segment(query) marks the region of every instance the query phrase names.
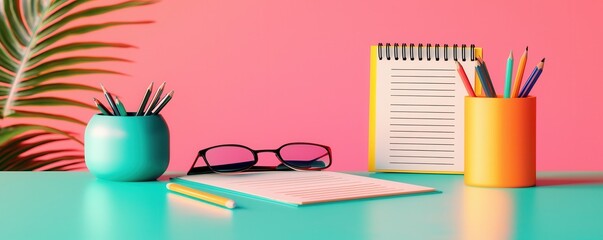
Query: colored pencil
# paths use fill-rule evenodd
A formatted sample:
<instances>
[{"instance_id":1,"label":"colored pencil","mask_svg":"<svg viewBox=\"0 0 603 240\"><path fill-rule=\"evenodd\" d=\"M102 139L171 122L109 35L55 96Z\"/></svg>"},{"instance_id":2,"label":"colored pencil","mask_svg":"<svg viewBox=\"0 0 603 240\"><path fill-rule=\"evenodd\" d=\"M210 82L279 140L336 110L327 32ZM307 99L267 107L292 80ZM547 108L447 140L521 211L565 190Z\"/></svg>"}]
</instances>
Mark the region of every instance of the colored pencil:
<instances>
[{"instance_id":1,"label":"colored pencil","mask_svg":"<svg viewBox=\"0 0 603 240\"><path fill-rule=\"evenodd\" d=\"M148 101L153 88L153 82L151 82L151 83L148 87L145 93L142 101L136 114L136 116L140 116L144 114L144 110Z\"/></svg>"},{"instance_id":2,"label":"colored pencil","mask_svg":"<svg viewBox=\"0 0 603 240\"><path fill-rule=\"evenodd\" d=\"M524 83L523 87L521 89L520 94L519 92L518 96L520 99L524 94L533 78L538 71L538 67L536 66L530 74Z\"/></svg>"},{"instance_id":3,"label":"colored pencil","mask_svg":"<svg viewBox=\"0 0 603 240\"><path fill-rule=\"evenodd\" d=\"M475 93L470 83L462 65L457 61L455 61L455 62L457 66L457 71L459 74L465 87L468 94L472 97L476 97Z\"/></svg>"},{"instance_id":4,"label":"colored pencil","mask_svg":"<svg viewBox=\"0 0 603 240\"><path fill-rule=\"evenodd\" d=\"M106 99L107 99L109 105L113 111L113 115L118 116L119 116L119 111L116 106L112 96L105 88L102 83L100 84L103 91Z\"/></svg>"},{"instance_id":5,"label":"colored pencil","mask_svg":"<svg viewBox=\"0 0 603 240\"><path fill-rule=\"evenodd\" d=\"M505 85L504 94L504 98L510 98L511 94L511 81L513 69L513 64L514 58L513 60L513 55L512 50L507 60L506 72Z\"/></svg>"},{"instance_id":6,"label":"colored pencil","mask_svg":"<svg viewBox=\"0 0 603 240\"><path fill-rule=\"evenodd\" d=\"M166 95L164 97L157 105L153 110L152 113L154 115L160 114L159 113L167 104L172 98L174 93L173 89L171 92L170 92Z\"/></svg>"},{"instance_id":7,"label":"colored pencil","mask_svg":"<svg viewBox=\"0 0 603 240\"><path fill-rule=\"evenodd\" d=\"M488 84L487 88L488 87L492 96L496 98L497 96L496 92L493 86L493 83L489 74L485 61L482 60L484 59L478 58L477 57L479 64L480 62L485 78L486 76L486 83Z\"/></svg>"},{"instance_id":8,"label":"colored pencil","mask_svg":"<svg viewBox=\"0 0 603 240\"><path fill-rule=\"evenodd\" d=\"M116 95L115 99L115 103L121 117L122 116L127 116L127 112L124 105L123 104Z\"/></svg>"},{"instance_id":9,"label":"colored pencil","mask_svg":"<svg viewBox=\"0 0 603 240\"><path fill-rule=\"evenodd\" d=\"M481 82L482 87L483 91L487 98L488 97L492 97L492 93L491 95L490 90L487 86L487 81L484 74L481 66L477 60L475 70L478 75Z\"/></svg>"},{"instance_id":10,"label":"colored pencil","mask_svg":"<svg viewBox=\"0 0 603 240\"><path fill-rule=\"evenodd\" d=\"M534 75L526 89L522 92L524 92L522 96L520 97L527 97L539 78L543 70L545 59L544 57L536 67L537 71Z\"/></svg>"},{"instance_id":11,"label":"colored pencil","mask_svg":"<svg viewBox=\"0 0 603 240\"><path fill-rule=\"evenodd\" d=\"M155 108L161 97L161 95L165 86L166 82L163 82L160 86L155 94L152 99L144 115L150 115L152 114L152 110Z\"/></svg>"},{"instance_id":12,"label":"colored pencil","mask_svg":"<svg viewBox=\"0 0 603 240\"><path fill-rule=\"evenodd\" d=\"M227 198L195 189L174 183L168 183L166 186L168 190L187 196L207 202L211 203L227 208L232 209L236 207L235 201Z\"/></svg>"},{"instance_id":13,"label":"colored pencil","mask_svg":"<svg viewBox=\"0 0 603 240\"><path fill-rule=\"evenodd\" d=\"M100 110L102 114L110 116L114 114L109 113L111 112L98 100L99 99L93 98L93 100L98 109Z\"/></svg>"},{"instance_id":14,"label":"colored pencil","mask_svg":"<svg viewBox=\"0 0 603 240\"><path fill-rule=\"evenodd\" d=\"M527 60L528 54L528 47L526 47L526 49L522 55L519 62L517 72L515 79L515 82L513 83L513 87L511 95L512 99L518 97L520 90L521 85L524 72Z\"/></svg>"}]
</instances>

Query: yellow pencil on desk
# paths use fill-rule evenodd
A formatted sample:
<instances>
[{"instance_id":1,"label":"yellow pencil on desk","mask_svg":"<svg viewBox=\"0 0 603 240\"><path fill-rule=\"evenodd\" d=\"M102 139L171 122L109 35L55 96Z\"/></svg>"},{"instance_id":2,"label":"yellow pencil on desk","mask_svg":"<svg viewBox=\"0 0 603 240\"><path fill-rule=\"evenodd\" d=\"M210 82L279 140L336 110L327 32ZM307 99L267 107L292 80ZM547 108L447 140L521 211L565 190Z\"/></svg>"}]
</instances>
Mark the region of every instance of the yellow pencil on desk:
<instances>
[{"instance_id":1,"label":"yellow pencil on desk","mask_svg":"<svg viewBox=\"0 0 603 240\"><path fill-rule=\"evenodd\" d=\"M166 186L168 190L198 199L218 205L227 208L232 209L236 207L234 200L223 197L205 192L173 183L168 183Z\"/></svg>"}]
</instances>

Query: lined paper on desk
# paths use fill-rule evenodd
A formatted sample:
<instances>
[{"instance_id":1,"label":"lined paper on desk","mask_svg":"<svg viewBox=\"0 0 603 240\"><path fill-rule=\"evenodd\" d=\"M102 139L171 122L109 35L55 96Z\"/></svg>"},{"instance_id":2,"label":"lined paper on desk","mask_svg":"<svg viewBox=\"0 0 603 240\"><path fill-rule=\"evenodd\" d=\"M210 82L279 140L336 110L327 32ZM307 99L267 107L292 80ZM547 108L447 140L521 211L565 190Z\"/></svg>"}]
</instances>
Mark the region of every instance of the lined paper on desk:
<instances>
[{"instance_id":1,"label":"lined paper on desk","mask_svg":"<svg viewBox=\"0 0 603 240\"><path fill-rule=\"evenodd\" d=\"M447 49L450 59L431 60L407 59L374 59L376 71L375 126L375 171L399 170L404 171L464 172L464 99L466 92L462 83L456 71L456 65L452 58L454 51L458 51L459 61L472 81L474 74L474 62L467 58L466 61L460 60L461 48L455 49L451 47ZM427 48L415 48L414 51L421 51L423 56L427 55ZM438 48L439 55L444 56L444 48ZM469 47L465 50L469 57Z\"/></svg>"},{"instance_id":2,"label":"lined paper on desk","mask_svg":"<svg viewBox=\"0 0 603 240\"><path fill-rule=\"evenodd\" d=\"M427 187L360 176L342 173L325 171L276 171L274 172L248 172L236 174L209 174L180 177L176 181L183 180L248 194L267 199L295 205L299 205L326 202L395 195L434 191L435 189Z\"/></svg>"}]
</instances>

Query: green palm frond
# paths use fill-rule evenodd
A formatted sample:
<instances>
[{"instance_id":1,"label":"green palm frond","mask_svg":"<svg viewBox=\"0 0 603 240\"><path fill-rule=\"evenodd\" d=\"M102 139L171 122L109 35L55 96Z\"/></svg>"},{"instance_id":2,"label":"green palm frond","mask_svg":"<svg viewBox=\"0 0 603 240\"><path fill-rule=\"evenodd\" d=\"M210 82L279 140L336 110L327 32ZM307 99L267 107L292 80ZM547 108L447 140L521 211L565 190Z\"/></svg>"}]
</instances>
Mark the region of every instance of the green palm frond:
<instances>
[{"instance_id":1,"label":"green palm frond","mask_svg":"<svg viewBox=\"0 0 603 240\"><path fill-rule=\"evenodd\" d=\"M157 0L126 0L108 5L90 4L93 0L0 0L0 120L4 118L27 119L31 118L57 120L76 124L82 126L84 122L71 116L52 112L54 106L71 106L86 109L97 109L94 105L75 100L68 95L62 94L58 98L56 94L65 91L85 91L102 92L99 88L87 84L63 81L64 78L93 74L126 75L120 72L101 68L83 68L75 66L81 64L92 64L98 62L131 62L126 59L110 56L87 55L79 53L84 50L108 48L113 49L136 48L128 44L112 42L89 41L63 42L73 36L81 35L113 27L151 23L151 21L114 21L95 23L87 20L85 25L76 23L80 20L124 9L152 4ZM71 132L37 124L16 124L3 127L0 121L0 170L69 170L81 168L83 157L78 149L38 150L38 147L61 141L72 140L82 144L80 140Z\"/></svg>"},{"instance_id":2,"label":"green palm frond","mask_svg":"<svg viewBox=\"0 0 603 240\"><path fill-rule=\"evenodd\" d=\"M70 152L78 152L74 149L49 150L43 151L31 151L37 148L51 143L68 140L70 139L65 137L59 138L46 138L49 136L58 134L44 131L36 131L18 136L19 137L10 138L0 144L0 169L5 170L13 170L26 171L39 170L45 168L52 168L52 170L64 170L75 165L81 165L83 157L81 154L74 154ZM13 128L4 128L0 133L0 137L6 138L1 134L9 134L13 135L20 130ZM14 133L9 133L6 129L11 129ZM43 125L38 129L44 129Z\"/></svg>"},{"instance_id":3,"label":"green palm frond","mask_svg":"<svg viewBox=\"0 0 603 240\"><path fill-rule=\"evenodd\" d=\"M0 146L5 146L7 142L14 138L31 131L35 131L39 132L40 131L51 134L55 134L63 136L77 142L82 145L84 144L80 140L73 136L73 132L66 131L51 127L47 126L31 124L16 124L12 125L0 128ZM0 153L5 150L9 150L11 149L0 148Z\"/></svg>"},{"instance_id":4,"label":"green palm frond","mask_svg":"<svg viewBox=\"0 0 603 240\"><path fill-rule=\"evenodd\" d=\"M131 45L119 43L91 42L78 42L55 46L61 41L71 36L84 34L116 26L151 23L151 21L118 21L78 25L72 25L79 20L123 9L151 4L157 2L148 0L132 0L109 5L88 8L76 11L86 5L91 0L75 0L71 1L49 0L5 0L0 7L0 70L0 118L5 118L17 112L19 106L37 106L58 105L77 106L87 108L92 105L84 105L71 99L63 99L59 101L49 98L31 98L37 95L54 91L73 90L98 90L94 88L81 88L81 85L62 83L55 81L67 77L91 74L123 74L119 72L103 69L72 68L78 64L107 61L120 62L130 62L125 59L107 56L79 56L55 57L61 54L70 53L80 50L100 48L131 48ZM71 121L67 118L58 118L40 113L29 115L39 117L47 116L51 119ZM65 86L73 86L65 88L49 87L58 84ZM29 112L40 111L28 109ZM18 114L19 118L24 114Z\"/></svg>"}]
</instances>

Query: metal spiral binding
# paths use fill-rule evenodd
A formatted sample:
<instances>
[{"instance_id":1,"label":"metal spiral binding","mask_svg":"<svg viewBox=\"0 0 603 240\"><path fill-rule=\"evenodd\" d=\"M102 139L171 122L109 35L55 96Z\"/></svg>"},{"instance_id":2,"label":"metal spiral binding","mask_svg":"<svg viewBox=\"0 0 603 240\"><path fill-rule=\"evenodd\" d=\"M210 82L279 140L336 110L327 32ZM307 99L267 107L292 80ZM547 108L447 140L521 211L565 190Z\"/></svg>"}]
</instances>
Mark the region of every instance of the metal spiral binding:
<instances>
[{"instance_id":1,"label":"metal spiral binding","mask_svg":"<svg viewBox=\"0 0 603 240\"><path fill-rule=\"evenodd\" d=\"M440 46L441 45L437 44L435 46L435 57L436 61L439 61L440 57L439 56L439 50Z\"/></svg>"},{"instance_id":2,"label":"metal spiral binding","mask_svg":"<svg viewBox=\"0 0 603 240\"><path fill-rule=\"evenodd\" d=\"M378 56L379 60L393 60L400 60L407 61L408 58L411 61L432 61L432 59L439 62L441 58L440 53L441 44L432 45L431 43L424 44L420 43L416 45L413 43L408 44L404 43L399 44L394 42L393 46L389 43L385 43L385 48L383 43L378 43ZM475 61L475 44L469 44L469 56L467 56L467 44L452 44L452 60L457 61ZM443 61L449 61L450 58L449 53L449 44L443 44ZM425 53L423 52L423 48L425 48ZM416 52L416 59L415 56L415 50Z\"/></svg>"},{"instance_id":3,"label":"metal spiral binding","mask_svg":"<svg viewBox=\"0 0 603 240\"><path fill-rule=\"evenodd\" d=\"M411 42L409 51L410 53L410 60L413 61L414 61L414 46L415 46L413 42L412 44Z\"/></svg>"},{"instance_id":4,"label":"metal spiral binding","mask_svg":"<svg viewBox=\"0 0 603 240\"><path fill-rule=\"evenodd\" d=\"M390 49L391 45L390 43L386 43L386 59L388 60L392 59L390 57Z\"/></svg>"}]
</instances>

